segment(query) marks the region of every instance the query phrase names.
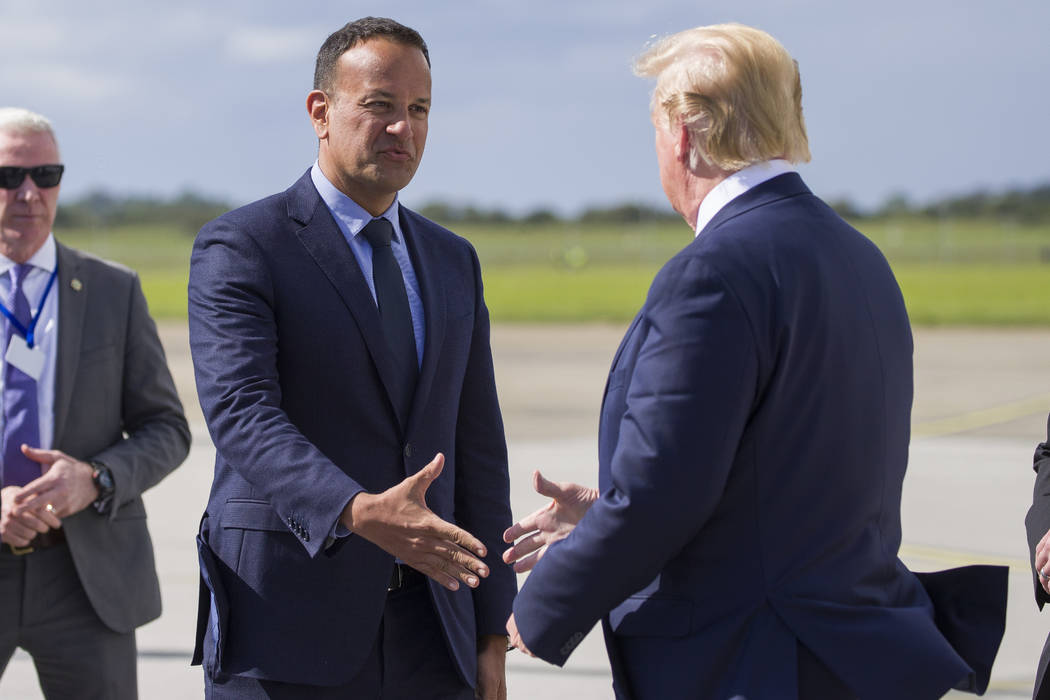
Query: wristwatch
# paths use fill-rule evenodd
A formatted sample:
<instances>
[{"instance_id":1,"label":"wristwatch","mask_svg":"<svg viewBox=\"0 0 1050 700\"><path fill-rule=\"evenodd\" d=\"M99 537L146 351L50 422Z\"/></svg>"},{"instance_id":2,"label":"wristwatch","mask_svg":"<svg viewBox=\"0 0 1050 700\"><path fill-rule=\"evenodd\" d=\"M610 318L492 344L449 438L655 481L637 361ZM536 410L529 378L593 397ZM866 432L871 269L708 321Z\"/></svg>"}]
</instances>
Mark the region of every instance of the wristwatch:
<instances>
[{"instance_id":1,"label":"wristwatch","mask_svg":"<svg viewBox=\"0 0 1050 700\"><path fill-rule=\"evenodd\" d=\"M110 469L103 463L97 461L93 461L89 463L94 469L92 476L92 480L98 491L98 497L93 503L94 509L100 514L106 514L110 511L115 490L114 481Z\"/></svg>"}]
</instances>

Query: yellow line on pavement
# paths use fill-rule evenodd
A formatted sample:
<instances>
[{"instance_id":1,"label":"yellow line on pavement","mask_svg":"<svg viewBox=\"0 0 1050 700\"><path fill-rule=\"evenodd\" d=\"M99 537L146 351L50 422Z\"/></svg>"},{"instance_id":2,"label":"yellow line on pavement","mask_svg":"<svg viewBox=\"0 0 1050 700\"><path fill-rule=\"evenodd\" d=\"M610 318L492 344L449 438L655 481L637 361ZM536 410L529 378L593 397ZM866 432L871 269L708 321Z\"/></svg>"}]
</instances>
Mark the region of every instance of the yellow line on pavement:
<instances>
[{"instance_id":1,"label":"yellow line on pavement","mask_svg":"<svg viewBox=\"0 0 1050 700\"><path fill-rule=\"evenodd\" d=\"M915 559L940 565L955 566L962 566L974 564L984 564L1004 566L1008 566L1013 573L1021 573L1026 575L1030 574L1030 566L1027 559L951 548L917 544L903 543L900 548L899 554L902 559Z\"/></svg>"},{"instance_id":2,"label":"yellow line on pavement","mask_svg":"<svg viewBox=\"0 0 1050 700\"><path fill-rule=\"evenodd\" d=\"M977 410L943 418L916 422L912 427L912 435L917 436L941 436L1003 423L1034 414L1044 414L1050 410L1050 392L1021 400L984 409Z\"/></svg>"}]
</instances>

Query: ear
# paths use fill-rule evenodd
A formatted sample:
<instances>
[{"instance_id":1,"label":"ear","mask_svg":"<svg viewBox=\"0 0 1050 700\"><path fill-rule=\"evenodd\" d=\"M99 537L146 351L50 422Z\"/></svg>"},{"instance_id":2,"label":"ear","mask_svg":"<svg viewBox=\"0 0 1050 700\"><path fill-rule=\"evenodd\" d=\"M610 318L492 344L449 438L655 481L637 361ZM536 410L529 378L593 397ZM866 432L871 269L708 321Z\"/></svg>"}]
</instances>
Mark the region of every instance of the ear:
<instances>
[{"instance_id":1,"label":"ear","mask_svg":"<svg viewBox=\"0 0 1050 700\"><path fill-rule=\"evenodd\" d=\"M680 122L677 125L678 132L675 147L675 156L678 161L684 163L688 163L690 159L689 155L690 151L690 132L684 123Z\"/></svg>"},{"instance_id":2,"label":"ear","mask_svg":"<svg viewBox=\"0 0 1050 700\"><path fill-rule=\"evenodd\" d=\"M329 111L330 103L327 94L321 90L313 90L308 95L306 101L306 106L313 126L318 139L326 139L329 126Z\"/></svg>"}]
</instances>

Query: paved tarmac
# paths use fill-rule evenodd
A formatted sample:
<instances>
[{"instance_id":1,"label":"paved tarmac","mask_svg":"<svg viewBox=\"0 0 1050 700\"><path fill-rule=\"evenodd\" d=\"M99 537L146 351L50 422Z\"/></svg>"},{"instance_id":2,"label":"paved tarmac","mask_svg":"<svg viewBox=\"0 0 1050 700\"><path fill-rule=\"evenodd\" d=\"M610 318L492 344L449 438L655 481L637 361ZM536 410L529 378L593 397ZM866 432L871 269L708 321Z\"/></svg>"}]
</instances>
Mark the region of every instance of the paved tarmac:
<instances>
[{"instance_id":1,"label":"paved tarmac","mask_svg":"<svg viewBox=\"0 0 1050 700\"><path fill-rule=\"evenodd\" d=\"M1035 444L1044 438L1050 403L1050 330L917 329L915 333L916 388L910 469L904 488L902 558L915 570L930 570L971 563L999 563L1011 566L1008 627L993 673L989 698L1029 698L1036 663L1050 624L1034 605L1023 521L1032 490L1031 458ZM562 326L501 325L492 330L497 380L508 435L514 513L520 517L543 503L529 488L529 473L538 466L553 479L595 482L597 414L607 369L625 326L616 325ZM186 337L182 324L162 324L162 336L195 437L188 462L146 495L165 608L164 616L139 630L139 683L142 700L178 700L203 696L201 670L188 665L192 644L198 583L193 537L210 485L214 453L196 402ZM579 647L563 670L512 652L508 659L509 697L513 700L598 700L612 697L609 670L599 634L595 631ZM38 700L41 696L29 656L18 652L0 682L0 699Z\"/></svg>"}]
</instances>

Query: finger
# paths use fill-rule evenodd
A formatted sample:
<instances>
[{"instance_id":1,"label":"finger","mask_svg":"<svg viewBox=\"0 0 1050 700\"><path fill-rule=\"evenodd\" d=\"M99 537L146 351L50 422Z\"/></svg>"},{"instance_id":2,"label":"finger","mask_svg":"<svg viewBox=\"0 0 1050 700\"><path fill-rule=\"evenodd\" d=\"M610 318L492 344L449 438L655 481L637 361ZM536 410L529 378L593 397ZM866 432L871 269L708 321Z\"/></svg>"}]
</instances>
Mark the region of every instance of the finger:
<instances>
[{"instance_id":1,"label":"finger","mask_svg":"<svg viewBox=\"0 0 1050 700\"><path fill-rule=\"evenodd\" d=\"M15 505L22 506L33 503L40 498L41 494L45 493L54 485L52 479L47 479L37 478L28 484L14 497L13 501Z\"/></svg>"},{"instance_id":2,"label":"finger","mask_svg":"<svg viewBox=\"0 0 1050 700\"><path fill-rule=\"evenodd\" d=\"M542 547L547 543L543 533L535 532L514 544L514 546L505 551L503 555L503 561L509 564L525 556L534 552Z\"/></svg>"},{"instance_id":3,"label":"finger","mask_svg":"<svg viewBox=\"0 0 1050 700\"><path fill-rule=\"evenodd\" d=\"M487 565L476 558L469 552L449 543L440 541L435 544L431 555L444 562L448 562L447 566L442 562L442 568L455 571L454 575L462 579L462 574L477 577L487 577L490 573Z\"/></svg>"},{"instance_id":4,"label":"finger","mask_svg":"<svg viewBox=\"0 0 1050 700\"><path fill-rule=\"evenodd\" d=\"M423 561L408 564L447 589L454 591L459 589L460 583L458 579L439 566Z\"/></svg>"},{"instance_id":5,"label":"finger","mask_svg":"<svg viewBox=\"0 0 1050 700\"><path fill-rule=\"evenodd\" d=\"M51 504L46 504L44 508L36 513L39 518L52 529L59 529L62 525L61 520L59 516L58 509Z\"/></svg>"},{"instance_id":6,"label":"finger","mask_svg":"<svg viewBox=\"0 0 1050 700\"><path fill-rule=\"evenodd\" d=\"M42 498L39 502L24 504L12 509L12 517L28 522L40 522L44 528L33 527L40 532L45 532L49 529L57 529L62 525L59 513L59 509Z\"/></svg>"},{"instance_id":7,"label":"finger","mask_svg":"<svg viewBox=\"0 0 1050 700\"><path fill-rule=\"evenodd\" d=\"M539 519L549 511L554 508L556 504L553 501L548 504L515 523L505 531L503 537L505 542L511 543L521 536L539 530Z\"/></svg>"},{"instance_id":8,"label":"finger","mask_svg":"<svg viewBox=\"0 0 1050 700\"><path fill-rule=\"evenodd\" d=\"M441 538L456 545L468 553L472 553L478 557L485 557L487 554L487 549L481 541L470 533L463 529L446 521L442 520L436 516L432 516L440 523L434 527L433 532Z\"/></svg>"},{"instance_id":9,"label":"finger","mask_svg":"<svg viewBox=\"0 0 1050 700\"><path fill-rule=\"evenodd\" d=\"M28 488L22 493L16 507L20 512L25 510L40 511L45 510L47 504L51 504L55 513L59 512L66 502L66 493L64 489L60 488L52 481L43 481L37 486L32 486L38 482L31 483L32 489Z\"/></svg>"},{"instance_id":10,"label":"finger","mask_svg":"<svg viewBox=\"0 0 1050 700\"><path fill-rule=\"evenodd\" d=\"M513 563L513 570L518 574L527 572L531 570L545 553L547 548L542 548L531 554Z\"/></svg>"},{"instance_id":11,"label":"finger","mask_svg":"<svg viewBox=\"0 0 1050 700\"><path fill-rule=\"evenodd\" d=\"M46 532L51 528L33 513L26 513L28 514L16 515L12 514L8 521L6 529L7 533L12 533L27 540L32 539L36 534Z\"/></svg>"},{"instance_id":12,"label":"finger","mask_svg":"<svg viewBox=\"0 0 1050 700\"><path fill-rule=\"evenodd\" d=\"M32 447L26 444L22 444L20 448L23 454L30 459L41 464L50 464L65 455L57 450L48 450Z\"/></svg>"},{"instance_id":13,"label":"finger","mask_svg":"<svg viewBox=\"0 0 1050 700\"><path fill-rule=\"evenodd\" d=\"M14 527L13 523L6 528L3 537L3 541L15 547L23 547L27 546L37 533L31 529L18 527Z\"/></svg>"}]
</instances>

